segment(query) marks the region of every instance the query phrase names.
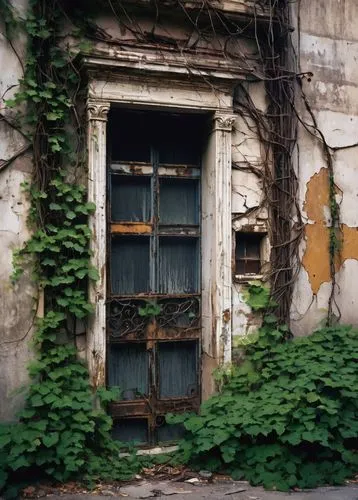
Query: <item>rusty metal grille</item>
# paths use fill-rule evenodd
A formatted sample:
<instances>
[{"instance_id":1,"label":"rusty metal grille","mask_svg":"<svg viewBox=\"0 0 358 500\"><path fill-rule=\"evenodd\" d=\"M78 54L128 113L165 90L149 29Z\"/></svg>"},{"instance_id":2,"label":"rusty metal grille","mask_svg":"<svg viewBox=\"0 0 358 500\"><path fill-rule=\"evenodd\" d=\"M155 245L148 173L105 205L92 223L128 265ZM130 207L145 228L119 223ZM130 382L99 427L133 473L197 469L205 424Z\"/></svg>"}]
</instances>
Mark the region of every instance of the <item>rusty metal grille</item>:
<instances>
[{"instance_id":1,"label":"rusty metal grille","mask_svg":"<svg viewBox=\"0 0 358 500\"><path fill-rule=\"evenodd\" d=\"M108 272L107 333L108 352L107 363L107 382L109 386L121 386L121 399L110 406L115 421L113 435L121 439L128 437L150 444L180 435L180 431L165 424L166 412L197 410L200 402L201 276L200 247L201 228L200 161L202 117L191 115L114 110L109 122L111 150L108 169Z\"/></svg>"},{"instance_id":2,"label":"rusty metal grille","mask_svg":"<svg viewBox=\"0 0 358 500\"><path fill-rule=\"evenodd\" d=\"M149 336L156 332L156 328L153 329L154 322L158 328L173 328L178 329L181 336L188 334L192 331L196 332L200 327L200 296L187 297L159 298L155 300L155 304L160 308L159 314L154 318L141 316L140 311L144 309L149 302L144 299L127 299L113 298L108 301L107 308L107 331L111 340L125 339L128 336L135 337L141 339Z\"/></svg>"}]
</instances>

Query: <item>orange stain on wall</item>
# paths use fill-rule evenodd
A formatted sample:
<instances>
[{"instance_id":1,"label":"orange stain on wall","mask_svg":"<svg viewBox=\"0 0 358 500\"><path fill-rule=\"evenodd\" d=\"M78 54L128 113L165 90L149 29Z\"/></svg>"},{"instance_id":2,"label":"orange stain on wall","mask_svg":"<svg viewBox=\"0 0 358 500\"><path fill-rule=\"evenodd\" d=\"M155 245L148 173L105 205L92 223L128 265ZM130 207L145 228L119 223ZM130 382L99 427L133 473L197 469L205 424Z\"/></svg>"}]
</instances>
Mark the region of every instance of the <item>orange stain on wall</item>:
<instances>
[{"instance_id":1,"label":"orange stain on wall","mask_svg":"<svg viewBox=\"0 0 358 500\"><path fill-rule=\"evenodd\" d=\"M307 272L313 293L316 295L322 283L330 281L329 252L329 230L326 224L324 213L324 207L329 207L329 195L328 172L326 168L322 168L317 174L313 175L307 185L307 189L304 207L308 217L314 224L307 224L305 228L306 242L306 248L302 262L304 267Z\"/></svg>"},{"instance_id":2,"label":"orange stain on wall","mask_svg":"<svg viewBox=\"0 0 358 500\"><path fill-rule=\"evenodd\" d=\"M342 237L343 243L341 251L341 263L348 259L353 259L358 260L358 227L351 227L344 224L342 226Z\"/></svg>"},{"instance_id":3,"label":"orange stain on wall","mask_svg":"<svg viewBox=\"0 0 358 500\"><path fill-rule=\"evenodd\" d=\"M306 241L306 249L303 257L302 264L307 272L313 293L317 294L322 283L331 281L330 270L329 241L329 229L326 222L325 213L329 206L329 180L327 168L322 168L317 174L313 175L307 185L307 189L304 207L308 217L313 223L307 224L305 229ZM335 265L336 273L346 259L354 259L358 260L358 227L351 227L341 223L341 249Z\"/></svg>"}]
</instances>

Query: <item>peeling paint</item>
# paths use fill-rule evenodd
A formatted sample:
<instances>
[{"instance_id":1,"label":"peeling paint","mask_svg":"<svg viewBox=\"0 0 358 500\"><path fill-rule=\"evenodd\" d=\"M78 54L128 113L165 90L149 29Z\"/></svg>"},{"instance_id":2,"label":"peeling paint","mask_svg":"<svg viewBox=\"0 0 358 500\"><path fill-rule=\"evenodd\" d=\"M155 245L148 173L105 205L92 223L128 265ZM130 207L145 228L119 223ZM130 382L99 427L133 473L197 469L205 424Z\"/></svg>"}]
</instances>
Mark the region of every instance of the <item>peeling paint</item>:
<instances>
[{"instance_id":1,"label":"peeling paint","mask_svg":"<svg viewBox=\"0 0 358 500\"><path fill-rule=\"evenodd\" d=\"M103 386L105 383L105 371L103 358L101 354L97 351L92 351L93 363L94 369L91 378L91 385L94 391L99 387Z\"/></svg>"},{"instance_id":2,"label":"peeling paint","mask_svg":"<svg viewBox=\"0 0 358 500\"><path fill-rule=\"evenodd\" d=\"M343 264L344 261L350 259L358 260L358 227L351 227L343 224L341 228L342 232L342 239L343 241L340 258L340 264Z\"/></svg>"},{"instance_id":3,"label":"peeling paint","mask_svg":"<svg viewBox=\"0 0 358 500\"><path fill-rule=\"evenodd\" d=\"M317 294L322 282L330 282L329 251L329 232L325 215L325 207L329 207L329 193L328 189L329 185L328 172L327 168L321 168L319 172L313 175L307 184L307 190L304 208L310 221L306 226L305 230L306 238L306 249L303 258L302 263L308 274L313 293Z\"/></svg>"},{"instance_id":4,"label":"peeling paint","mask_svg":"<svg viewBox=\"0 0 358 500\"><path fill-rule=\"evenodd\" d=\"M328 172L326 168L322 168L317 174L313 175L307 185L307 190L304 208L310 221L306 226L305 230L306 236L306 248L302 262L304 267L308 274L309 280L311 284L312 292L316 295L324 282L331 282L329 256L329 229L326 215L329 210L329 183ZM336 271L337 273L346 259L354 259L358 260L358 227L351 227L345 224L340 224L342 243L339 256L336 261Z\"/></svg>"},{"instance_id":5,"label":"peeling paint","mask_svg":"<svg viewBox=\"0 0 358 500\"><path fill-rule=\"evenodd\" d=\"M111 231L112 233L137 234L148 234L152 232L153 228L152 224L140 223L123 223L119 224L111 224Z\"/></svg>"}]
</instances>

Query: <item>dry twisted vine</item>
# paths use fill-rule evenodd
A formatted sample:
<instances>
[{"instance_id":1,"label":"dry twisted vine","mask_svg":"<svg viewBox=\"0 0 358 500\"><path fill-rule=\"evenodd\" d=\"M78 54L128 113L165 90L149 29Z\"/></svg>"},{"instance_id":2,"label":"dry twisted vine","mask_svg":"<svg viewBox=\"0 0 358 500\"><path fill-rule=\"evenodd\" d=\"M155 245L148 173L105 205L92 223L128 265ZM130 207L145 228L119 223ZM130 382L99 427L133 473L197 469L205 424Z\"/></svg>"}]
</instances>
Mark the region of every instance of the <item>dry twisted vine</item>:
<instances>
[{"instance_id":1,"label":"dry twisted vine","mask_svg":"<svg viewBox=\"0 0 358 500\"><path fill-rule=\"evenodd\" d=\"M279 304L278 314L281 321L289 323L293 286L300 269L299 247L304 233L304 227L297 199L298 182L293 159L296 142L297 122L301 123L312 134L319 138L324 148L330 175L334 176L331 151L318 127L311 112L312 125L304 122L295 106L295 87L307 75L297 73L294 60L295 56L290 39L289 0L253 0L251 4L253 8L251 17L235 21L225 13L217 0L203 0L194 8L183 0L176 0L163 2L155 1L152 28L144 31L136 14L121 0L107 0L106 4L110 12L117 20L120 27L131 35L129 39L115 39L101 27L86 18L86 11L98 7L96 2L82 3L82 15L74 14L69 1L55 0L52 8L59 8L74 25L82 28L91 40L120 45L125 50L133 43L145 44L165 56L167 47L175 48L182 55L195 54L200 45L206 44L204 51L211 55L220 56L246 69L249 81L264 83L269 103L266 113L257 109L244 85L240 82L235 93L235 111L242 116L248 127L257 137L264 148L261 165L246 162L245 168L261 178L263 189L263 199L260 205L268 207L271 215L269 231L272 248L272 262L270 276L273 296ZM191 28L186 38L176 38L161 22L162 13L177 7ZM328 321L331 321L335 287L334 256L331 263L332 292L329 303ZM35 165L41 165L43 156L38 154L40 145L34 144ZM243 50L241 43L243 39L256 48L249 54ZM48 180L40 178L44 169L38 168L38 185L45 186ZM191 60L186 62L189 76L196 65ZM3 167L8 166L20 154L15 154ZM78 137L77 150L81 148L82 138ZM337 213L333 225L339 224L339 213ZM213 48L213 40L218 41L219 48ZM263 11L266 17L263 23L262 16ZM76 129L80 130L79 118Z\"/></svg>"}]
</instances>

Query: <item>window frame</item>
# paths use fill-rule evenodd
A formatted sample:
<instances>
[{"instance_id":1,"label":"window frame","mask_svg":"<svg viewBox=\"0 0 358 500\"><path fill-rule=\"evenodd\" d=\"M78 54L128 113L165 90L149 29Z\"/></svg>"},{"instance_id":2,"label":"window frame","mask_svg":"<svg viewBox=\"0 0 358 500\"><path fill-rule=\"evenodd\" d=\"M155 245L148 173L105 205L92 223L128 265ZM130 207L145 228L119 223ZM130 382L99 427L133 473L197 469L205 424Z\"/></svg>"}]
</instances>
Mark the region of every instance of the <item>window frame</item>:
<instances>
[{"instance_id":1,"label":"window frame","mask_svg":"<svg viewBox=\"0 0 358 500\"><path fill-rule=\"evenodd\" d=\"M107 262L111 263L111 256L112 238L124 236L143 237L149 237L149 257L150 263L149 290L140 295L152 297L168 296L168 293L160 292L159 268L160 264L160 240L166 238L182 238L197 242L196 270L196 288L195 292L169 294L175 296L195 295L200 296L201 290L201 222L202 213L201 186L201 170L200 149L197 153L198 162L194 164L188 164L160 163L159 158L159 147L158 142L150 147L150 162L142 162L123 160L113 160L108 156L107 181L108 188L107 213L108 226L107 247ZM124 177L133 179L146 177L150 177L150 221L124 221L112 220L111 200L112 196L112 176ZM160 183L161 179L196 182L197 214L197 222L193 224L162 224L160 220ZM111 283L111 267L109 263L109 268L107 284L107 296L112 297L117 295L121 297L138 295L135 293L127 293L113 294ZM110 133L106 134L110 137Z\"/></svg>"},{"instance_id":2,"label":"window frame","mask_svg":"<svg viewBox=\"0 0 358 500\"><path fill-rule=\"evenodd\" d=\"M94 313L88 319L86 342L86 354L91 384L94 389L105 384L106 360L106 316L107 302L106 263L107 232L106 201L107 130L108 110L121 107L199 113L208 117L208 131L204 153L202 175L203 210L202 219L202 238L205 243L202 247L202 354L202 395L205 399L215 390L211 375L213 368L223 362L231 362L231 324L225 316L214 311L228 311L231 307L231 263L232 259L231 192L231 135L237 118L232 107L233 74L218 71L216 77L212 71L210 79L218 78L215 88L200 78L194 81L183 76L176 66L171 68L173 73L168 76L166 65L156 67L165 77L158 79L157 74L148 73L137 75L137 68L127 68L127 72L115 71L119 61L114 59L106 61L104 66L102 58L85 58L85 65L89 73L87 108L88 118L87 138L88 150L88 199L96 205L96 211L88 218L92 236L90 243L92 255L90 263L99 270L100 280L89 283L89 299L94 305ZM110 79L105 70L112 67ZM211 283L216 283L214 290Z\"/></svg>"},{"instance_id":3,"label":"window frame","mask_svg":"<svg viewBox=\"0 0 358 500\"><path fill-rule=\"evenodd\" d=\"M234 264L234 269L233 278L234 282L246 282L251 281L257 279L263 279L264 275L264 270L266 262L265 260L265 256L268 238L267 231L253 231L239 230L234 232L234 236L233 240L234 246L233 250L234 256L233 262ZM246 257L241 259L237 258L238 249L239 243L239 239L243 237L243 238L248 237L257 238L258 247L258 254L257 258ZM250 273L248 272L238 272L237 265L237 261L250 261L259 263L259 272ZM245 250L247 247L247 242L245 245Z\"/></svg>"},{"instance_id":4,"label":"window frame","mask_svg":"<svg viewBox=\"0 0 358 500\"><path fill-rule=\"evenodd\" d=\"M143 333L129 331L123 336L114 337L107 322L107 350L111 351L111 344L129 344L141 341L145 343L149 358L149 391L148 395L130 400L113 402L109 409L115 421L126 418L146 420L148 424L148 446L155 444L156 428L156 417L177 409L188 411L198 411L201 399L200 355L201 349L201 180L201 164L175 164L159 163L158 148L151 146L151 162L122 161L108 157L107 174L107 250L108 254L107 285L107 321L111 318L111 303L144 304L146 299L153 300L165 309L166 299L184 301L184 306L196 310L199 320L182 329L182 335L178 336L179 327L168 326L166 331L165 322L161 316L144 321L140 328ZM154 254L151 259L150 266L151 288L145 293L116 294L112 292L111 279L111 242L114 237L123 238L150 237L149 252ZM159 253L160 241L164 238L189 239L196 242L196 257L197 285L195 290L188 293L164 293L160 290L159 269L160 257ZM173 397L161 396L159 384L159 359L160 345L167 342L180 343L187 343L192 346L193 354L197 360L197 376L195 392ZM136 179L150 176L150 220L145 221L113 220L111 203L112 195L112 176ZM160 179L184 181L195 181L195 195L196 207L195 224L160 224ZM197 304L185 306L185 300L190 302L190 298ZM107 381L109 372L109 363L107 363Z\"/></svg>"}]
</instances>

